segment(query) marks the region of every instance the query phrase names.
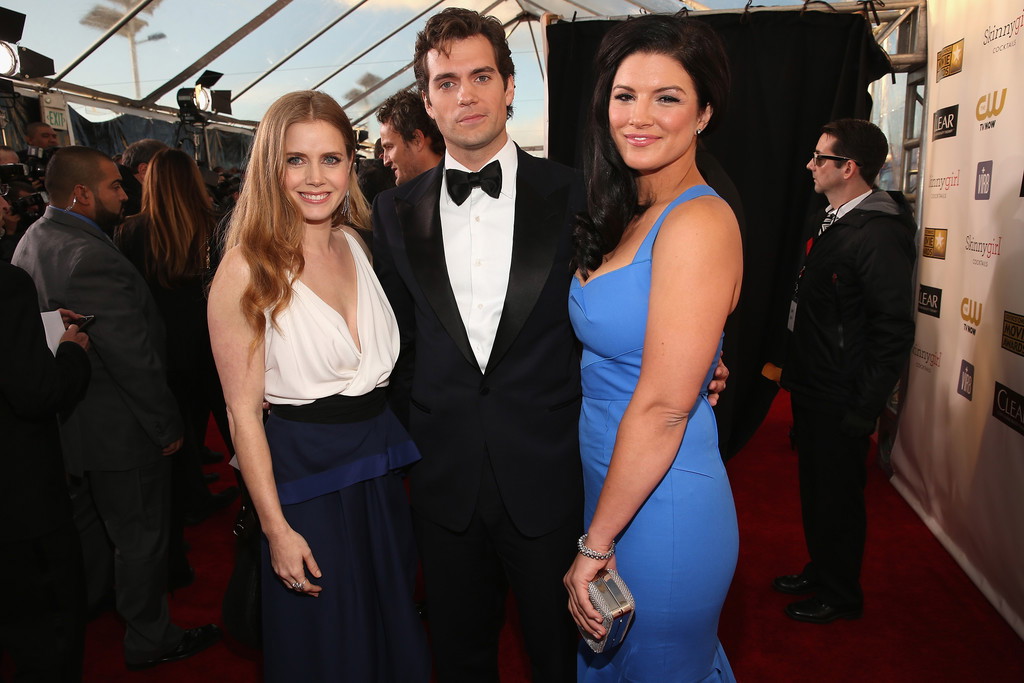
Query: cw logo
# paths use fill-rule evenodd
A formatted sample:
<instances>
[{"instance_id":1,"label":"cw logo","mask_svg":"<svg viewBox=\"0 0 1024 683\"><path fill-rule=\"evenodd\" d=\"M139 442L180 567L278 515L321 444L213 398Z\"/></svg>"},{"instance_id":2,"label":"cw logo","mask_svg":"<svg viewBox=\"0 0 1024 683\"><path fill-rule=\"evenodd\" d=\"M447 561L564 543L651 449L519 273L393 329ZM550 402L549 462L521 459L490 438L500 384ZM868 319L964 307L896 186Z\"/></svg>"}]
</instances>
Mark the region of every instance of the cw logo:
<instances>
[{"instance_id":1,"label":"cw logo","mask_svg":"<svg viewBox=\"0 0 1024 683\"><path fill-rule=\"evenodd\" d=\"M1005 103L1007 88L1003 88L1001 92L999 91L984 95L978 100L976 107L976 119L979 121L998 116L1003 109Z\"/></svg>"},{"instance_id":2,"label":"cw logo","mask_svg":"<svg viewBox=\"0 0 1024 683\"><path fill-rule=\"evenodd\" d=\"M961 306L961 316L964 321L976 327L980 325L982 314L982 303L967 298L963 298Z\"/></svg>"}]
</instances>

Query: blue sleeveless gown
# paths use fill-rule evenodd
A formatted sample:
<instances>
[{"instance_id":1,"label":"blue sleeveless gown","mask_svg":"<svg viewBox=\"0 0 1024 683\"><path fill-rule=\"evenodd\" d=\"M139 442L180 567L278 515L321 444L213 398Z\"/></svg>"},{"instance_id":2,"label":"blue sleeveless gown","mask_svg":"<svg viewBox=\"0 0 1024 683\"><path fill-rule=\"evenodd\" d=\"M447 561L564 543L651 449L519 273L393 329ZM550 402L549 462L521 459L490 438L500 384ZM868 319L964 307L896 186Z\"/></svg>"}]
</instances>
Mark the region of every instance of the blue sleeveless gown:
<instances>
[{"instance_id":1,"label":"blue sleeveless gown","mask_svg":"<svg viewBox=\"0 0 1024 683\"><path fill-rule=\"evenodd\" d=\"M578 680L585 683L620 681L649 683L653 681L694 682L735 680L717 636L719 614L733 576L738 552L738 531L731 490L718 447L716 419L703 391L694 407L675 459L667 473L616 541L617 568L634 595L637 606L633 624L622 645L608 653L594 654L582 640L579 649ZM576 334L583 344L582 367L583 399L579 430L585 489L585 524L589 527L609 465L618 427L638 381L648 313L652 248L665 217L678 205L695 197L716 194L704 185L692 187L671 203L656 221L631 264L598 277L582 287L575 277L570 289L570 315ZM679 315L686 315L686 296L680 296ZM716 362L709 370L703 387L710 381Z\"/></svg>"}]
</instances>

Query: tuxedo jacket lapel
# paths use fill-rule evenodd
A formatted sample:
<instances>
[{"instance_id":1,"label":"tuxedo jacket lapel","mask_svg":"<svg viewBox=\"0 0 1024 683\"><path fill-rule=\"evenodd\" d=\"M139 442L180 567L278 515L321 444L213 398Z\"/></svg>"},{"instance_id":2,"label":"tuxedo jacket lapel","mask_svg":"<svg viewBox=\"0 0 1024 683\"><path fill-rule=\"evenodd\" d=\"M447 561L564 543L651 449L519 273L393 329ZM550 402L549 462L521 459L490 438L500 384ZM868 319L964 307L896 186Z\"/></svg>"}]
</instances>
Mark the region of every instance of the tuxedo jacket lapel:
<instances>
[{"instance_id":1,"label":"tuxedo jacket lapel","mask_svg":"<svg viewBox=\"0 0 1024 683\"><path fill-rule=\"evenodd\" d=\"M519 150L519 168L516 181L516 199L512 256L508 286L502 312L491 353L486 367L488 373L497 365L513 343L533 309L544 286L550 276L559 239L562 235L565 210L569 189L567 185L544 194L536 187L542 185L543 178L536 175L533 167L535 159ZM568 274L568 264L564 265Z\"/></svg>"},{"instance_id":2,"label":"tuxedo jacket lapel","mask_svg":"<svg viewBox=\"0 0 1024 683\"><path fill-rule=\"evenodd\" d=\"M476 368L477 363L451 287L446 264L439 209L439 194L441 190L442 164L438 164L419 187L420 191L417 195L406 198L396 198L396 211L403 233L407 256L414 275L429 304L434 311L444 328L466 359Z\"/></svg>"}]
</instances>

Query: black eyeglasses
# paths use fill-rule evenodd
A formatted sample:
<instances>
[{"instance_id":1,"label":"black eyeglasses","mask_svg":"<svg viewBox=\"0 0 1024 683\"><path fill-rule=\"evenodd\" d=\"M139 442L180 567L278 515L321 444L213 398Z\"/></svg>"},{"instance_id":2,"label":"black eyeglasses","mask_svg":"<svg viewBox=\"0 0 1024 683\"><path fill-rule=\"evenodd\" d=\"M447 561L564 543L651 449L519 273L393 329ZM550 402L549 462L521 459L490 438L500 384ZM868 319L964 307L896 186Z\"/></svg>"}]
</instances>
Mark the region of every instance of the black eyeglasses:
<instances>
[{"instance_id":1,"label":"black eyeglasses","mask_svg":"<svg viewBox=\"0 0 1024 683\"><path fill-rule=\"evenodd\" d=\"M812 157L816 166L820 167L824 164L825 160L844 161L851 161L859 166L859 162L852 158L843 156L824 154L814 151Z\"/></svg>"}]
</instances>

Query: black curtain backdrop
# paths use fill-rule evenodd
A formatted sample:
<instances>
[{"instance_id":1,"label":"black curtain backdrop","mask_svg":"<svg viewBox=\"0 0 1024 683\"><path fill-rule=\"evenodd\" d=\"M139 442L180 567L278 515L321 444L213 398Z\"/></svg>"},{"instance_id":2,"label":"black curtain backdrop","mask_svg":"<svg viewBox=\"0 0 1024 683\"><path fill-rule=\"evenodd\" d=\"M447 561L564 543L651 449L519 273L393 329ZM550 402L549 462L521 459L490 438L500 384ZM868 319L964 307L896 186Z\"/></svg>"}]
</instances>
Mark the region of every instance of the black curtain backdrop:
<instances>
[{"instance_id":1,"label":"black curtain backdrop","mask_svg":"<svg viewBox=\"0 0 1024 683\"><path fill-rule=\"evenodd\" d=\"M710 184L737 209L744 241L744 281L739 305L727 323L724 355L732 375L716 409L723 457L732 457L748 440L765 417L778 387L760 374L765 361L780 364L787 334L785 326L804 224L810 212L824 205L824 199L815 195L806 166L825 122L842 117L870 118L871 103L866 85L891 71L887 56L874 40L864 16L810 11L772 11L741 14L693 15L715 28L725 43L732 67L732 88L728 114L713 134L703 139L704 151L718 160L728 177L714 172L706 154L699 155L698 164ZM592 61L601 39L616 21L559 22L548 27L549 157L581 169L582 137L595 80ZM738 206L727 182L730 177L742 206Z\"/></svg>"}]
</instances>

